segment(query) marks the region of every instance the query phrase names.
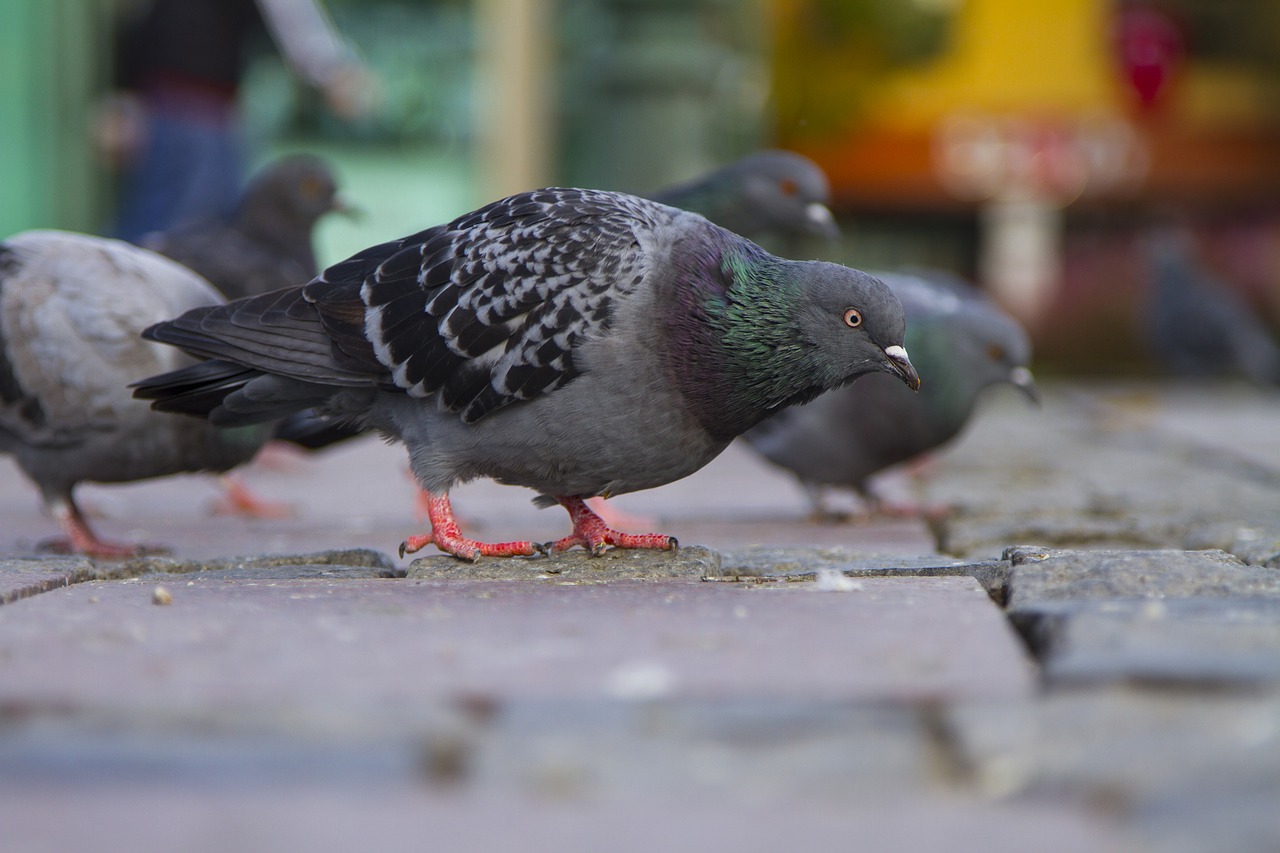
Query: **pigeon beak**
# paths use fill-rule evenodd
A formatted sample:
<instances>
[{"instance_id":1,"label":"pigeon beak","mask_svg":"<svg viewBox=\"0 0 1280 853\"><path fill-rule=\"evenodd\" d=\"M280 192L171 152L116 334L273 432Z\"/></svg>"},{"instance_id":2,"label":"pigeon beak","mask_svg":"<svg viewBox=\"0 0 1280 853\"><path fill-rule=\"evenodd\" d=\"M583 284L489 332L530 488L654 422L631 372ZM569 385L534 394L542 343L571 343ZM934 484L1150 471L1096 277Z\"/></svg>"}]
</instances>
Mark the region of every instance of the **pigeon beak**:
<instances>
[{"instance_id":1,"label":"pigeon beak","mask_svg":"<svg viewBox=\"0 0 1280 853\"><path fill-rule=\"evenodd\" d=\"M365 210L352 202L350 198L340 193L336 193L333 197L329 210L344 216L354 221L362 220L366 214Z\"/></svg>"},{"instance_id":2,"label":"pigeon beak","mask_svg":"<svg viewBox=\"0 0 1280 853\"><path fill-rule=\"evenodd\" d=\"M894 345L885 348L884 352L892 371L902 378L909 388L915 391L919 390L921 382L919 377L908 357L907 352L903 346Z\"/></svg>"},{"instance_id":3,"label":"pigeon beak","mask_svg":"<svg viewBox=\"0 0 1280 853\"><path fill-rule=\"evenodd\" d=\"M837 240L840 236L840 230L831 211L826 205L816 202L812 202L805 206L805 219L809 228L816 233L830 240Z\"/></svg>"},{"instance_id":4,"label":"pigeon beak","mask_svg":"<svg viewBox=\"0 0 1280 853\"><path fill-rule=\"evenodd\" d=\"M1036 406L1042 405L1041 395L1038 387L1035 383L1033 374L1029 369L1023 366L1018 366L1011 370L1008 379L1011 383L1024 393Z\"/></svg>"}]
</instances>

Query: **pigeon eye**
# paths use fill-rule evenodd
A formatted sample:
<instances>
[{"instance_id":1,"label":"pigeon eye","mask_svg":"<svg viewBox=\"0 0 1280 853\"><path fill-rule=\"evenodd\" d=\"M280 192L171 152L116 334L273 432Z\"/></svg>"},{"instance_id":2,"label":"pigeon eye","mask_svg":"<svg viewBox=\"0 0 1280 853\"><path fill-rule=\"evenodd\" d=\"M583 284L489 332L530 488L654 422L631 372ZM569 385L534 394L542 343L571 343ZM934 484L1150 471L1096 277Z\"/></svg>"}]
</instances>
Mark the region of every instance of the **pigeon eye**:
<instances>
[{"instance_id":1,"label":"pigeon eye","mask_svg":"<svg viewBox=\"0 0 1280 853\"><path fill-rule=\"evenodd\" d=\"M986 348L986 354L991 361L1003 362L1006 357L1006 352L1004 348L998 344L988 344Z\"/></svg>"},{"instance_id":2,"label":"pigeon eye","mask_svg":"<svg viewBox=\"0 0 1280 853\"><path fill-rule=\"evenodd\" d=\"M782 193L787 196L793 196L797 194L799 190L798 184L794 179L788 178L780 179L778 186Z\"/></svg>"},{"instance_id":3,"label":"pigeon eye","mask_svg":"<svg viewBox=\"0 0 1280 853\"><path fill-rule=\"evenodd\" d=\"M320 199L325 193L325 186L323 181L315 177L306 177L301 182L300 189L303 196L310 199Z\"/></svg>"},{"instance_id":4,"label":"pigeon eye","mask_svg":"<svg viewBox=\"0 0 1280 853\"><path fill-rule=\"evenodd\" d=\"M856 328L862 325L863 319L861 312L856 309L850 308L844 312L843 319L846 325L852 328Z\"/></svg>"}]
</instances>

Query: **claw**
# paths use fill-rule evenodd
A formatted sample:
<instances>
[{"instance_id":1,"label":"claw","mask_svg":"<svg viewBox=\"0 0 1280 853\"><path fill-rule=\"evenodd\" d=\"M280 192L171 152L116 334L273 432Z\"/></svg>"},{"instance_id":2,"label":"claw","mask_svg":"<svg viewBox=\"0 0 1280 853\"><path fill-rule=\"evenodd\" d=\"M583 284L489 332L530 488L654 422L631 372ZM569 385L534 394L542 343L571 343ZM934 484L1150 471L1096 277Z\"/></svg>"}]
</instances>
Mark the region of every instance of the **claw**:
<instances>
[{"instance_id":1,"label":"claw","mask_svg":"<svg viewBox=\"0 0 1280 853\"><path fill-rule=\"evenodd\" d=\"M432 527L431 533L417 536L411 536L400 544L400 553L402 558L408 553L413 553L430 544L434 544L441 551L469 562L474 562L482 556L532 556L537 553L546 553L540 546L528 541L515 541L500 543L484 543L463 536L454 517L447 493L437 496L423 490Z\"/></svg>"},{"instance_id":2,"label":"claw","mask_svg":"<svg viewBox=\"0 0 1280 853\"><path fill-rule=\"evenodd\" d=\"M574 525L574 530L570 535L550 544L553 551L564 551L577 546L584 547L592 557L601 556L610 546L625 549L640 549L673 550L678 546L674 537L658 534L627 534L610 528L580 497L556 497L569 513Z\"/></svg>"}]
</instances>

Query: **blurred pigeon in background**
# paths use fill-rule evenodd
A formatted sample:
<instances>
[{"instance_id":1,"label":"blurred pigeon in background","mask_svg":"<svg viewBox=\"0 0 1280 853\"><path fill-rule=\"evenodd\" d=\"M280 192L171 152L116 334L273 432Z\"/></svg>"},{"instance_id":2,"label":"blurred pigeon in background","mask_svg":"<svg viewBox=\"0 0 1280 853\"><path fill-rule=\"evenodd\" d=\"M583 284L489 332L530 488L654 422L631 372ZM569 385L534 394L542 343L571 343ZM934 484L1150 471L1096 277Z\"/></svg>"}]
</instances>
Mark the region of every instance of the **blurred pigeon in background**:
<instances>
[{"instance_id":1,"label":"blurred pigeon in background","mask_svg":"<svg viewBox=\"0 0 1280 853\"><path fill-rule=\"evenodd\" d=\"M187 223L172 230L147 234L140 243L185 265L202 275L229 299L258 294L309 282L318 271L312 233L318 220L329 211L350 212L350 208L337 192L335 176L323 159L312 155L296 154L280 158L258 172L246 188L235 212L225 220L206 220Z\"/></svg>"},{"instance_id":2,"label":"blurred pigeon in background","mask_svg":"<svg viewBox=\"0 0 1280 853\"><path fill-rule=\"evenodd\" d=\"M830 263L785 261L693 214L622 194L590 190L548 189L515 195L408 238L372 247L330 268L310 285L194 311L147 330L148 339L169 343L208 361L139 383L135 393L162 410L201 415L222 426L252 424L317 405L405 441L418 484L428 493L432 533L407 539L402 554L431 544L458 557L531 555L544 549L675 548L674 538L659 534L625 534L609 528L583 500L651 488L689 475L719 454L733 438L775 411L877 371L918 388L919 380L903 346L903 309L889 288L870 275ZM525 541L488 544L461 535L447 495L453 485L480 477L537 490L541 506L559 503L570 512L574 532L548 547Z\"/></svg>"},{"instance_id":3,"label":"blurred pigeon in background","mask_svg":"<svg viewBox=\"0 0 1280 853\"><path fill-rule=\"evenodd\" d=\"M1154 357L1165 370L1184 377L1242 376L1259 385L1280 385L1280 348L1270 332L1242 296L1211 274L1198 259L1191 235L1168 229L1148 239L1149 284L1144 315L1146 335Z\"/></svg>"},{"instance_id":4,"label":"blurred pigeon in background","mask_svg":"<svg viewBox=\"0 0 1280 853\"><path fill-rule=\"evenodd\" d=\"M969 420L981 391L993 385L1009 382L1037 400L1039 396L1028 366L1031 354L1030 340L1020 325L986 296L949 273L875 273L901 300L907 321L906 344L923 379L918 394L873 375L846 388L834 390L805 405L789 408L744 434L748 443L768 460L795 473L810 496L815 514L823 515L822 486L852 487L867 503L877 504L868 479L882 470L934 450L956 436Z\"/></svg>"},{"instance_id":5,"label":"blurred pigeon in background","mask_svg":"<svg viewBox=\"0 0 1280 853\"><path fill-rule=\"evenodd\" d=\"M224 431L205 422L161 416L130 396L129 383L156 372L175 369L192 361L174 349L141 340L140 334L148 325L181 311L222 302L222 297L205 281L186 268L156 254L124 242L59 231L29 231L0 242L0 451L10 454L39 488L46 508L64 530L69 550L94 556L131 556L137 548L99 540L88 526L71 493L78 482L126 482L190 471L223 471L254 456L269 430L258 426Z\"/></svg>"},{"instance_id":6,"label":"blurred pigeon in background","mask_svg":"<svg viewBox=\"0 0 1280 853\"><path fill-rule=\"evenodd\" d=\"M815 163L802 155L780 150L769 150L752 154L695 180L662 190L651 196L653 200L700 214L722 227L753 240L759 240L766 236L785 237L801 235L815 235L828 239L838 239L839 231L829 207L830 186L824 173Z\"/></svg>"}]
</instances>

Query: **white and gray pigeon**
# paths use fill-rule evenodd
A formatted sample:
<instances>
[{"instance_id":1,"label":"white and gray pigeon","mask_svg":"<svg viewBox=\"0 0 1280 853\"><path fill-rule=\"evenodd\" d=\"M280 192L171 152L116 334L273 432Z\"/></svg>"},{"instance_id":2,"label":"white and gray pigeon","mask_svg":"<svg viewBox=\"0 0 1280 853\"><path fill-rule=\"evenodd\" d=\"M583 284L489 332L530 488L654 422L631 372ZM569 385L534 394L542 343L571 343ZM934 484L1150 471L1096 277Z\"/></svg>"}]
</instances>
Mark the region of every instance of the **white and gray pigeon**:
<instances>
[{"instance_id":1,"label":"white and gray pigeon","mask_svg":"<svg viewBox=\"0 0 1280 853\"><path fill-rule=\"evenodd\" d=\"M583 500L655 487L691 474L766 415L872 372L885 372L915 388L920 382L903 346L904 320L900 303L883 283L864 273L831 263L786 261L692 213L615 192L553 188L518 194L404 239L372 247L328 269L309 285L193 311L147 330L146 336L205 359L200 365L140 382L135 393L161 410L201 415L222 426L256 423L313 406L356 420L406 443L416 481L427 493L432 533L406 539L402 554L431 544L458 557L529 555L581 545L596 554L608 547L674 549L674 538L658 534L625 534L608 528ZM481 477L536 490L540 506L559 503L570 512L574 532L547 547L527 542L481 543L460 534L447 496L452 485Z\"/></svg>"},{"instance_id":2,"label":"white and gray pigeon","mask_svg":"<svg viewBox=\"0 0 1280 853\"><path fill-rule=\"evenodd\" d=\"M143 237L141 244L195 270L230 299L259 294L306 283L319 272L312 238L316 223L327 213L351 211L338 192L333 171L323 159L306 153L281 157L258 172L247 186L236 209L228 218L190 222L164 232L154 232Z\"/></svg>"},{"instance_id":3,"label":"white and gray pigeon","mask_svg":"<svg viewBox=\"0 0 1280 853\"><path fill-rule=\"evenodd\" d=\"M802 155L782 150L768 150L752 154L699 178L657 192L650 197L661 203L698 213L724 228L754 240L770 236L815 235L829 239L837 239L840 232L829 207L831 192L826 175L817 164Z\"/></svg>"},{"instance_id":4,"label":"white and gray pigeon","mask_svg":"<svg viewBox=\"0 0 1280 853\"><path fill-rule=\"evenodd\" d=\"M1168 372L1186 377L1242 376L1259 385L1280 385L1280 347L1258 315L1250 308L1243 297L1209 272L1198 260L1190 234L1169 230L1152 236L1148 242L1149 279L1144 317L1146 337L1157 362Z\"/></svg>"},{"instance_id":5,"label":"white and gray pigeon","mask_svg":"<svg viewBox=\"0 0 1280 853\"><path fill-rule=\"evenodd\" d=\"M995 384L1010 383L1037 400L1037 391L1028 365L1032 351L1024 328L986 296L951 274L931 272L915 273L875 273L900 298L907 320L906 342L917 368L926 379L916 395L878 375L819 397L812 402L783 411L744 434L748 443L768 460L793 472L805 487L818 514L822 513L822 488L828 486L852 487L867 502L876 502L868 480L878 472L938 448L958 435L970 418L981 393Z\"/></svg>"},{"instance_id":6,"label":"white and gray pigeon","mask_svg":"<svg viewBox=\"0 0 1280 853\"><path fill-rule=\"evenodd\" d=\"M225 430L195 420L177 419L155 412L131 396L128 385L141 377L192 363L177 350L141 340L140 333L150 324L190 308L224 301L206 281L179 264L128 243L61 231L28 231L0 242L0 451L10 454L39 488L46 508L65 532L70 550L100 556L134 554L137 548L102 541L90 530L74 500L73 489L79 482L126 482L187 471L222 471L250 458L265 439L264 428Z\"/></svg>"}]
</instances>

